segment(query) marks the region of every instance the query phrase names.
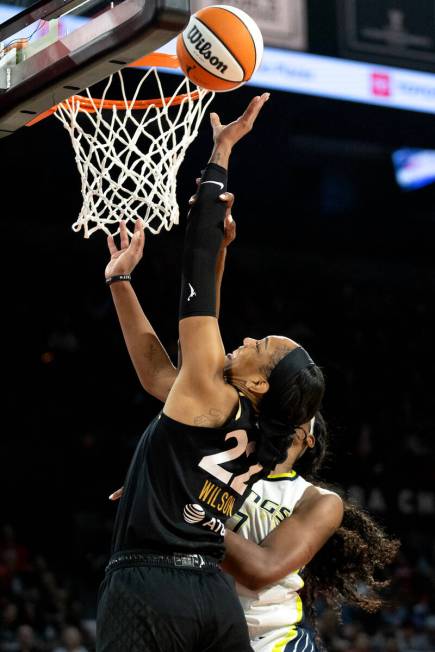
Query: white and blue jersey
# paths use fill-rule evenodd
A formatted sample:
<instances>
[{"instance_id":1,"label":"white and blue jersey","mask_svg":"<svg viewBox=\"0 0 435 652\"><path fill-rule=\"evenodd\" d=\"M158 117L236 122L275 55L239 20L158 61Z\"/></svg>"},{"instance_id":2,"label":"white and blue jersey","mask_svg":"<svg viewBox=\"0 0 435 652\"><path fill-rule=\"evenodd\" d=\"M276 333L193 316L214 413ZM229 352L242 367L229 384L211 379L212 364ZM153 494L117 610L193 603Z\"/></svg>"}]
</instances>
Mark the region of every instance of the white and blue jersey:
<instances>
[{"instance_id":1,"label":"white and blue jersey","mask_svg":"<svg viewBox=\"0 0 435 652\"><path fill-rule=\"evenodd\" d=\"M277 583L256 592L250 590L238 584L237 589L243 607L249 630L252 648L256 652L315 652L316 648L312 635L303 626L303 607L299 592L305 586L300 572L296 569ZM229 529L258 544L284 519L290 517L294 509L306 490L311 484L292 470L290 473L270 474L267 478L257 481L242 506L226 524Z\"/></svg>"}]
</instances>

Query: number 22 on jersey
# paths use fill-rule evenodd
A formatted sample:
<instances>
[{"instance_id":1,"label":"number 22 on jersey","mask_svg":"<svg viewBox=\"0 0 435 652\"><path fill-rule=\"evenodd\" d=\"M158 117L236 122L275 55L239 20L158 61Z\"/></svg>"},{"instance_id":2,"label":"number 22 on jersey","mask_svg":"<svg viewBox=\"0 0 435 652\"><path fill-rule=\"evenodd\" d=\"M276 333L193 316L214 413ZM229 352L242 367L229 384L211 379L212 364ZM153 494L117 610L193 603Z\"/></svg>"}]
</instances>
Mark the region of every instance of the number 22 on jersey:
<instances>
[{"instance_id":1,"label":"number 22 on jersey","mask_svg":"<svg viewBox=\"0 0 435 652\"><path fill-rule=\"evenodd\" d=\"M236 440L236 444L232 449L209 455L203 457L199 463L199 467L206 471L215 478L228 485L235 491L241 495L243 495L247 487L247 483L251 476L261 471L263 467L259 464L251 465L245 473L236 476L221 466L224 463L235 460L244 455L248 456L255 451L255 442L249 442L246 430L237 430L226 434L225 441L232 438Z\"/></svg>"}]
</instances>

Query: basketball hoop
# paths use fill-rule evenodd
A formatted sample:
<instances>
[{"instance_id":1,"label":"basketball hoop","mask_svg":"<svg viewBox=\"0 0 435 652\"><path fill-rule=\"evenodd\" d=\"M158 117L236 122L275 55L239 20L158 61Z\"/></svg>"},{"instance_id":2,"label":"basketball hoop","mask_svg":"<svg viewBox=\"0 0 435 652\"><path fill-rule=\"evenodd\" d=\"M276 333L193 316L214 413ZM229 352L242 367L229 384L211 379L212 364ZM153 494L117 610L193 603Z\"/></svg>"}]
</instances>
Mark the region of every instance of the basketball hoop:
<instances>
[{"instance_id":1,"label":"basketball hoop","mask_svg":"<svg viewBox=\"0 0 435 652\"><path fill-rule=\"evenodd\" d=\"M79 216L72 228L77 232L83 229L85 239L101 228L105 233L114 235L119 232L119 221L124 220L131 236L137 217L142 218L145 227L155 235L164 228L168 230L179 221L179 210L176 196L177 174L187 149L197 135L199 127L214 94L196 87L185 77L170 97L165 96L157 67L178 68L178 58L173 55L154 53L132 63L129 67L147 67L131 99L127 99L122 69L109 77L100 99L93 98L89 90L82 96L75 95L32 120L29 126L53 113L60 120L70 135L81 180L83 203ZM139 99L140 92L146 80L154 76L159 92L158 99ZM106 99L115 78L119 80L122 100Z\"/></svg>"}]
</instances>

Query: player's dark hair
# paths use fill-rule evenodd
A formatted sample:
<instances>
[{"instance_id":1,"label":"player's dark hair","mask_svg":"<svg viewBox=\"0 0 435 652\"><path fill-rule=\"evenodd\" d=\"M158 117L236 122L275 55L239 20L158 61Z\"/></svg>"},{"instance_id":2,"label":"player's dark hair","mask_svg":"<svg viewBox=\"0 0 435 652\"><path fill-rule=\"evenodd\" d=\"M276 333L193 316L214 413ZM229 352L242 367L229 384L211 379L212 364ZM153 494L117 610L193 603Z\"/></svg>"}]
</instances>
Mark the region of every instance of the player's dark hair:
<instances>
[{"instance_id":1,"label":"player's dark hair","mask_svg":"<svg viewBox=\"0 0 435 652\"><path fill-rule=\"evenodd\" d=\"M324 393L324 377L320 368L314 364L301 370L285 382L275 382L269 371L265 370L270 384L269 389L264 396L259 406L258 423L260 434L259 441L257 445L257 456L264 469L269 470L285 460L294 434L297 427L307 422L318 412Z\"/></svg>"},{"instance_id":2,"label":"player's dark hair","mask_svg":"<svg viewBox=\"0 0 435 652\"><path fill-rule=\"evenodd\" d=\"M295 470L307 480L316 484L323 484L318 475L320 470L322 469L329 458L329 432L325 421L321 412L317 412L315 416L314 434L315 438L315 445L311 448L307 448L304 453L295 464Z\"/></svg>"},{"instance_id":3,"label":"player's dark hair","mask_svg":"<svg viewBox=\"0 0 435 652\"><path fill-rule=\"evenodd\" d=\"M344 514L341 526L307 565L303 572L305 613L313 623L317 634L315 604L317 598L321 598L339 615L343 604L353 605L371 613L380 609L384 602L379 591L389 585L389 580L381 576L386 566L394 560L400 545L399 541L389 537L378 523L361 508L343 499ZM316 416L314 432L316 440L315 446L305 452L295 465L295 470L317 486L328 487L318 479L318 473L328 455L328 445L329 437L325 422L319 412Z\"/></svg>"}]
</instances>

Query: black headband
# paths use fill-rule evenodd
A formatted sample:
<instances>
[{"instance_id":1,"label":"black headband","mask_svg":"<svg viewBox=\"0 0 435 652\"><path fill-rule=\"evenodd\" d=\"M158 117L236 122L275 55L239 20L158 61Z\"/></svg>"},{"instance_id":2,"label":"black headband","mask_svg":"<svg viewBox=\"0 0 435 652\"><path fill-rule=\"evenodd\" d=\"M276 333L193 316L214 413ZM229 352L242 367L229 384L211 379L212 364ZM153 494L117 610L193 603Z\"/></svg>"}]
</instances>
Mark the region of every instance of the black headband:
<instances>
[{"instance_id":1,"label":"black headband","mask_svg":"<svg viewBox=\"0 0 435 652\"><path fill-rule=\"evenodd\" d=\"M302 347L298 347L289 352L273 369L269 378L269 383L274 384L282 382L287 382L303 369L315 366L314 362L306 351Z\"/></svg>"}]
</instances>

